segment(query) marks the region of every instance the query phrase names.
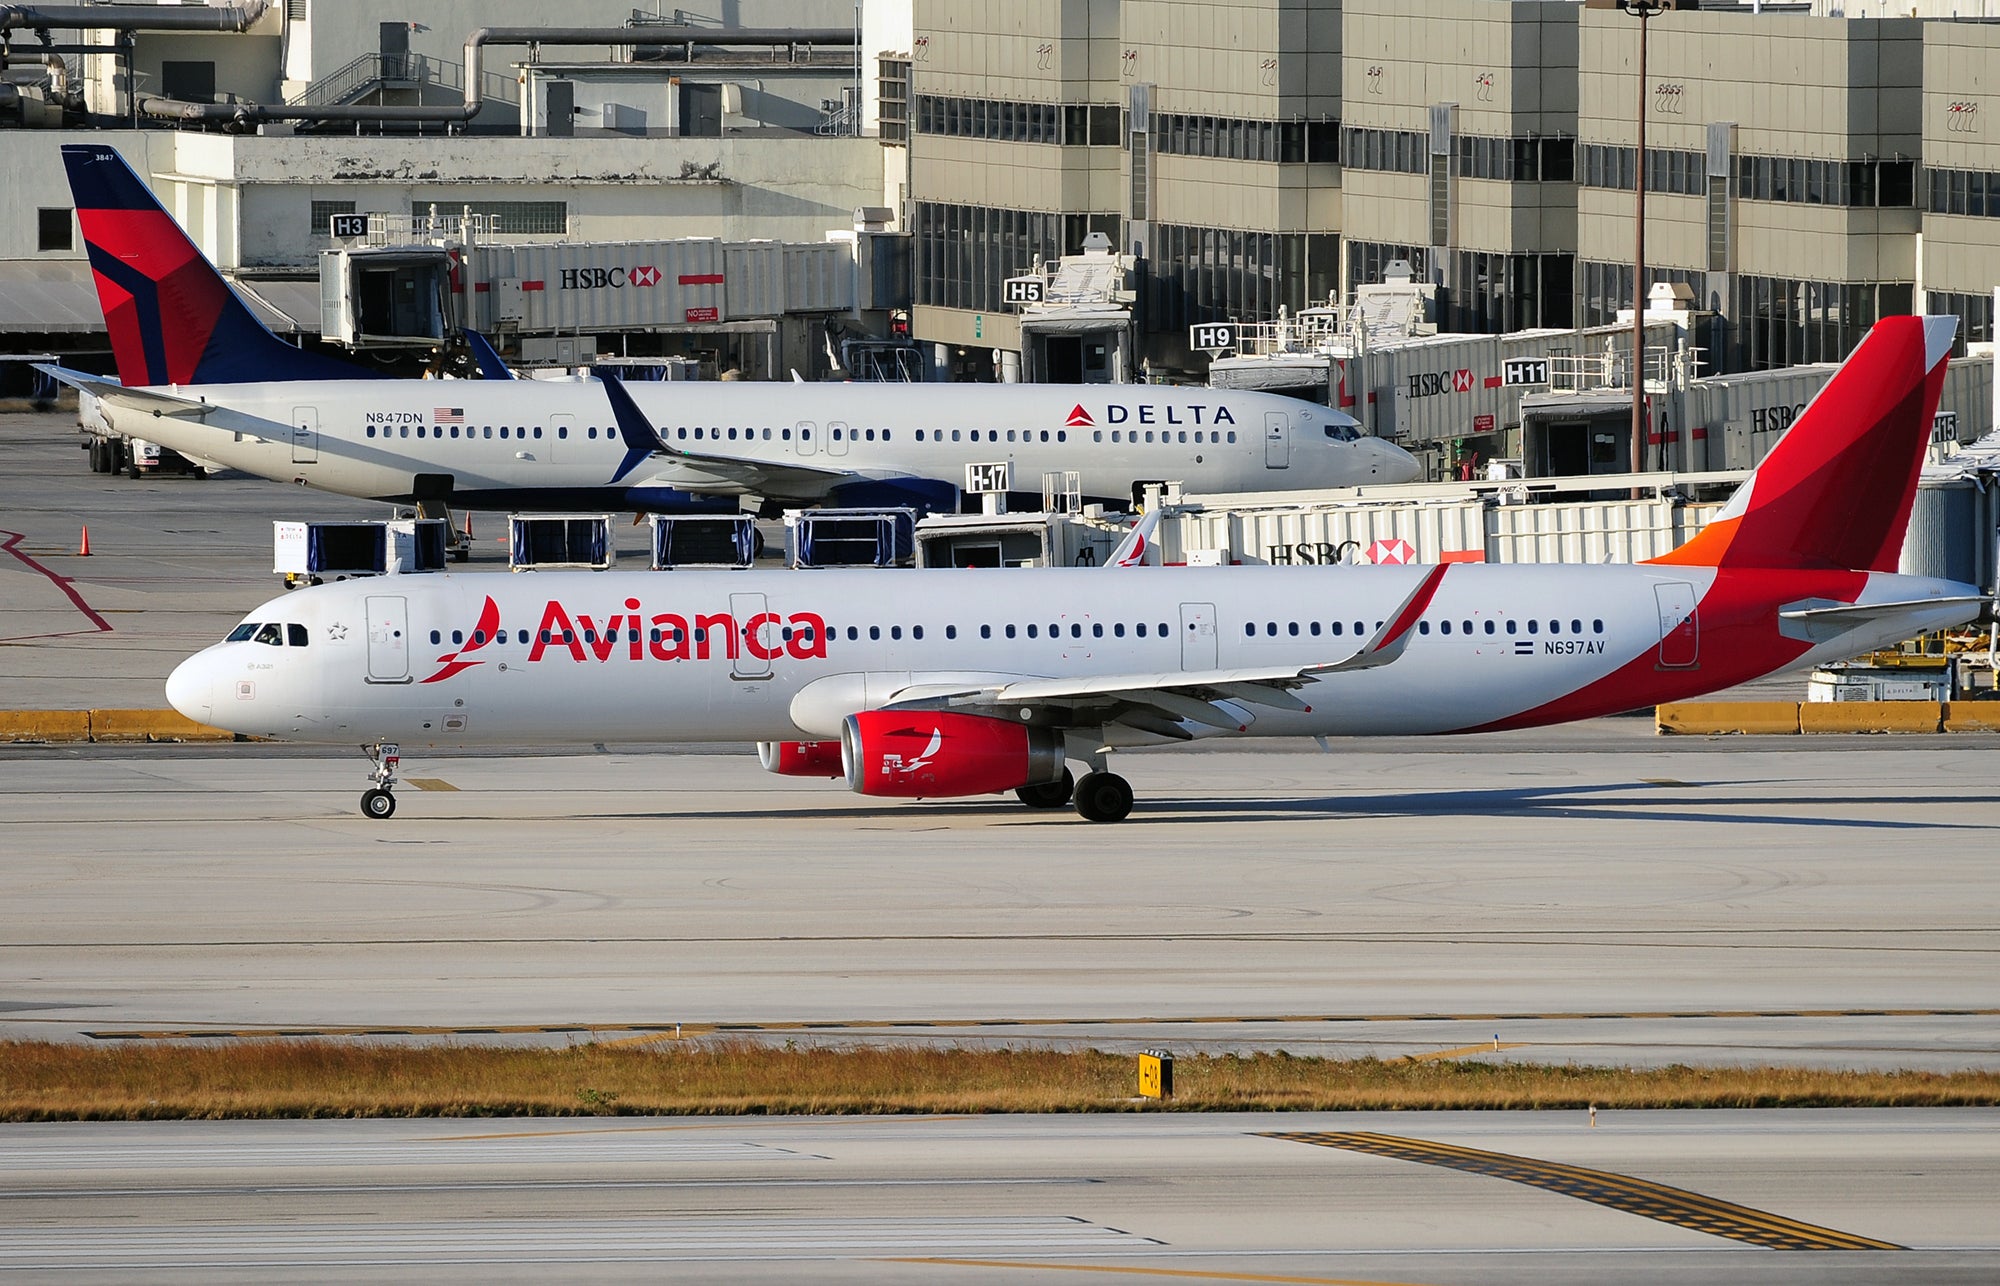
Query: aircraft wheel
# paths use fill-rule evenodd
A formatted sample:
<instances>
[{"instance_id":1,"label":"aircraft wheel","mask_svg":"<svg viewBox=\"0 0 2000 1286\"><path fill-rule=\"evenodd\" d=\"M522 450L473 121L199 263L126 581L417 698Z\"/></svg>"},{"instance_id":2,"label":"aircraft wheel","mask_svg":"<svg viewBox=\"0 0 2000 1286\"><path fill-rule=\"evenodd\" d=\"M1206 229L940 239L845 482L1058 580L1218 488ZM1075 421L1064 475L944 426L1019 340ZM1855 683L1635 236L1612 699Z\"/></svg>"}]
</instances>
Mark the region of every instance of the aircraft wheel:
<instances>
[{"instance_id":1,"label":"aircraft wheel","mask_svg":"<svg viewBox=\"0 0 2000 1286\"><path fill-rule=\"evenodd\" d=\"M126 467L126 472L129 479L139 481L142 477L142 470L138 458L135 453L130 455Z\"/></svg>"},{"instance_id":2,"label":"aircraft wheel","mask_svg":"<svg viewBox=\"0 0 2000 1286\"><path fill-rule=\"evenodd\" d=\"M1060 808L1070 803L1075 791L1075 781L1069 769L1065 768L1059 781L1023 786L1015 791L1018 800L1031 809L1051 809Z\"/></svg>"},{"instance_id":3,"label":"aircraft wheel","mask_svg":"<svg viewBox=\"0 0 2000 1286\"><path fill-rule=\"evenodd\" d=\"M103 473L107 471L102 439L92 438L87 445L89 466L92 473Z\"/></svg>"},{"instance_id":4,"label":"aircraft wheel","mask_svg":"<svg viewBox=\"0 0 2000 1286\"><path fill-rule=\"evenodd\" d=\"M1129 783L1118 775L1107 772L1090 772L1075 783L1075 805L1079 816L1094 822L1113 822L1125 819L1133 809L1134 797Z\"/></svg>"},{"instance_id":5,"label":"aircraft wheel","mask_svg":"<svg viewBox=\"0 0 2000 1286\"><path fill-rule=\"evenodd\" d=\"M393 815L396 805L393 793L377 788L365 791L361 798L361 809L364 815L372 819L385 819Z\"/></svg>"}]
</instances>

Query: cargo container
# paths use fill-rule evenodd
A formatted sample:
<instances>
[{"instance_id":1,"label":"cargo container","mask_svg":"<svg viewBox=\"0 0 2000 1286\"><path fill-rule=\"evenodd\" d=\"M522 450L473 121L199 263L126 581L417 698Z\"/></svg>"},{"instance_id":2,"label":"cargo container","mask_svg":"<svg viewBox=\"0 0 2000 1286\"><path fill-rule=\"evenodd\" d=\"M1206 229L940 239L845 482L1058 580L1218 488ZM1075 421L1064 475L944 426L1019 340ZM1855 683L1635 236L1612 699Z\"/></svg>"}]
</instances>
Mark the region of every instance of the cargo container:
<instances>
[{"instance_id":1,"label":"cargo container","mask_svg":"<svg viewBox=\"0 0 2000 1286\"><path fill-rule=\"evenodd\" d=\"M399 519L383 521L274 521L274 573L283 575L288 587L353 577L443 571L449 539L448 523L441 519Z\"/></svg>"}]
</instances>

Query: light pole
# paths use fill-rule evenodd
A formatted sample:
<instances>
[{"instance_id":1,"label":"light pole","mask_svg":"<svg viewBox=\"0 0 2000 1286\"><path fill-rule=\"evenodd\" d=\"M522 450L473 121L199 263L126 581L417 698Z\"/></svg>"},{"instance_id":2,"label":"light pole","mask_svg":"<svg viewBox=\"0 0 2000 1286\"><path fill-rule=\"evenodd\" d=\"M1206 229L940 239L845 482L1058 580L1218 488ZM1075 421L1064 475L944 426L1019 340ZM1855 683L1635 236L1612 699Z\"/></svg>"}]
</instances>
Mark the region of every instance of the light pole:
<instances>
[{"instance_id":1,"label":"light pole","mask_svg":"<svg viewBox=\"0 0 2000 1286\"><path fill-rule=\"evenodd\" d=\"M1645 279L1645 204L1647 181L1646 115L1648 91L1647 42L1649 18L1667 10L1698 8L1697 0L1585 0L1585 8L1622 10L1639 18L1635 167L1634 267L1631 382L1632 390L1630 470L1634 473L1641 472L1649 419L1646 409L1643 374L1644 318L1647 290ZM1633 488L1633 498L1639 498L1639 489Z\"/></svg>"}]
</instances>

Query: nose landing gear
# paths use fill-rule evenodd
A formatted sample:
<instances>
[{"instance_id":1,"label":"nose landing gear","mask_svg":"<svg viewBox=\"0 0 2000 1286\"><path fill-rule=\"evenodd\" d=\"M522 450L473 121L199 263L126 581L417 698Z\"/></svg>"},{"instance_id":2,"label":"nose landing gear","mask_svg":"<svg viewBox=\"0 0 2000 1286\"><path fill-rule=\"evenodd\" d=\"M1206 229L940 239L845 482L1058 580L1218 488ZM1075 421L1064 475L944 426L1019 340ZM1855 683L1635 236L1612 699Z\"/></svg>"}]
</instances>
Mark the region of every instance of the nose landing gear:
<instances>
[{"instance_id":1,"label":"nose landing gear","mask_svg":"<svg viewBox=\"0 0 2000 1286\"><path fill-rule=\"evenodd\" d=\"M365 748L375 766L370 775L375 785L362 794L360 804L363 815L372 819L385 819L393 815L396 805L393 793L396 772L400 762L400 746L396 743L381 742Z\"/></svg>"}]
</instances>

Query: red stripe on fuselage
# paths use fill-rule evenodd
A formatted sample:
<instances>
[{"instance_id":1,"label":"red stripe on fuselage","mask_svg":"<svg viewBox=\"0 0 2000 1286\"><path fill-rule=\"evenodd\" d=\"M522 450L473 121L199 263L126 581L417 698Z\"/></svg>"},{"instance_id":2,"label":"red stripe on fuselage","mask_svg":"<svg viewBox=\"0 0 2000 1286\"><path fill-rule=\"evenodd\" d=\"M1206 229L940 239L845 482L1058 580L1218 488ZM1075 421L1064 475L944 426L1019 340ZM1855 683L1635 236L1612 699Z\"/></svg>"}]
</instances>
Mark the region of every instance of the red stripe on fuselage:
<instances>
[{"instance_id":1,"label":"red stripe on fuselage","mask_svg":"<svg viewBox=\"0 0 2000 1286\"><path fill-rule=\"evenodd\" d=\"M1867 584L1866 572L1722 569L1698 603L1695 618L1698 630L1697 665L1684 668L1662 668L1657 643L1617 670L1570 693L1518 714L1459 731L1494 731L1550 725L1591 718L1704 695L1785 669L1815 645L1780 634L1778 611L1783 604L1816 597L1849 604L1857 599Z\"/></svg>"}]
</instances>

